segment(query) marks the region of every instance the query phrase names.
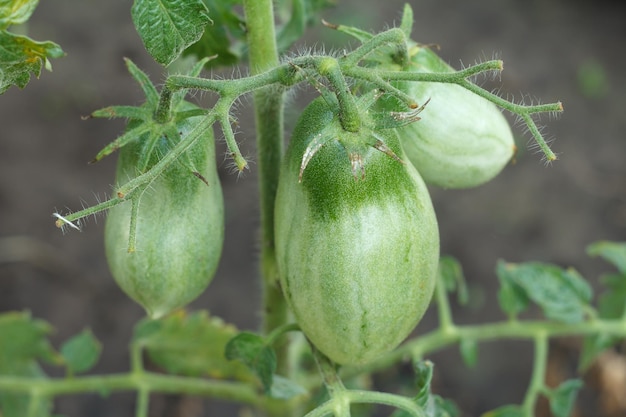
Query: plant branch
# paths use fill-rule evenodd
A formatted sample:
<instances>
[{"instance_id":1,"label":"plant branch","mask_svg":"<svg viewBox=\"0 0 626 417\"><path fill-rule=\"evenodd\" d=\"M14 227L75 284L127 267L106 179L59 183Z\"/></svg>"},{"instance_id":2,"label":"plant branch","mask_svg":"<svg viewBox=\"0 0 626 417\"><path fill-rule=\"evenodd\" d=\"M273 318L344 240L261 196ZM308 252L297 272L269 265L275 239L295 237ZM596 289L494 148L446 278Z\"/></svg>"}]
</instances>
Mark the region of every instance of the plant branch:
<instances>
[{"instance_id":1,"label":"plant branch","mask_svg":"<svg viewBox=\"0 0 626 417\"><path fill-rule=\"evenodd\" d=\"M283 150L283 90L269 87L255 91L254 95L257 150L259 173L261 228L261 271L263 283L263 317L262 330L266 334L287 323L287 307L280 286L275 254L274 223L274 204ZM279 65L274 24L273 5L271 0L244 0L243 4L246 21L250 67L253 75L269 71ZM287 344L283 343L276 347L278 361L277 372L285 374L287 370Z\"/></svg>"}]
</instances>

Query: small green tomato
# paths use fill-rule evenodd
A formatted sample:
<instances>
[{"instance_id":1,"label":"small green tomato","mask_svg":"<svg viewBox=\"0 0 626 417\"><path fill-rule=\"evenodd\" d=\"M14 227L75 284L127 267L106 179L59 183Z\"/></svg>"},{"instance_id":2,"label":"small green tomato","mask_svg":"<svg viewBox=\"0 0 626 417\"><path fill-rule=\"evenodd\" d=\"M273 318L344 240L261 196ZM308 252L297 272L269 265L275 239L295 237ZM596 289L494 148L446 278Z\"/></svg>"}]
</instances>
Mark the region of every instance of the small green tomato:
<instances>
[{"instance_id":1,"label":"small green tomato","mask_svg":"<svg viewBox=\"0 0 626 417\"><path fill-rule=\"evenodd\" d=\"M491 102L455 84L428 82L405 82L398 86L419 103L428 103L421 115L421 121L398 128L401 143L408 158L418 170L426 183L446 188L468 188L481 185L489 181L499 174L515 153L516 148L509 124L498 108ZM415 45L411 50L411 60L407 71L420 72L450 72L454 70L429 48Z\"/></svg>"},{"instance_id":2,"label":"small green tomato","mask_svg":"<svg viewBox=\"0 0 626 417\"><path fill-rule=\"evenodd\" d=\"M110 208L105 227L105 249L111 273L124 292L144 307L150 317L158 318L177 308L185 306L203 292L214 276L221 254L224 231L223 197L215 163L214 135L210 132L187 152L190 162L202 179L182 163L174 163L146 189L139 202L136 225L135 250L129 253L128 248L132 206L129 201ZM120 185L138 175L137 163L145 144L140 138L120 149L116 178ZM155 163L159 155L163 155L179 138L172 143L162 137L156 142L151 163ZM179 123L177 127L182 139L194 125L192 118Z\"/></svg>"},{"instance_id":3,"label":"small green tomato","mask_svg":"<svg viewBox=\"0 0 626 417\"><path fill-rule=\"evenodd\" d=\"M363 364L393 349L407 337L422 317L430 302L434 286L439 253L439 238L436 218L426 186L413 166L400 160L404 156L394 129L377 130L363 113L364 122L357 133L343 131L336 111L323 100L317 99L308 106L300 117L291 138L280 173L275 212L276 236L276 252L282 288L289 305L304 334L322 352L337 364Z\"/></svg>"}]
</instances>

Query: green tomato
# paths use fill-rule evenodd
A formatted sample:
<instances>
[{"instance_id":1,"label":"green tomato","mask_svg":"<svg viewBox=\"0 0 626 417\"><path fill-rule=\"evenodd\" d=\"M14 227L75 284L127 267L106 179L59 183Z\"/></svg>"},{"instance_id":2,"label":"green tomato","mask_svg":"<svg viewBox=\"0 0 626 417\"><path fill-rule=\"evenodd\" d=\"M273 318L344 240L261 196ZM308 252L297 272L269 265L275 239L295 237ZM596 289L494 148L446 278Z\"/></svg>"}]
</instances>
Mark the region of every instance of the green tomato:
<instances>
[{"instance_id":1,"label":"green tomato","mask_svg":"<svg viewBox=\"0 0 626 417\"><path fill-rule=\"evenodd\" d=\"M214 138L211 130L205 137L197 141L188 152L187 164L178 162L173 164L145 190L139 202L136 226L136 251L128 252L129 235L132 205L129 201L110 208L105 227L105 246L107 258L112 275L123 291L142 306L152 318L158 318L177 308L185 306L203 292L213 278L221 255L224 233L224 220L223 197L216 170ZM119 185L137 176L139 156L145 149L145 141L139 139L120 149L116 177ZM150 164L154 163L180 138L170 143L164 136L156 141ZM193 127L194 117L178 123L177 130L182 139ZM206 183L194 175L194 170L203 177Z\"/></svg>"},{"instance_id":2,"label":"green tomato","mask_svg":"<svg viewBox=\"0 0 626 417\"><path fill-rule=\"evenodd\" d=\"M335 111L323 100L317 99L306 108L296 125L281 168L275 210L276 252L281 284L286 299L303 332L316 348L338 364L363 364L393 349L406 338L422 317L430 302L435 284L439 252L439 236L436 218L426 186L413 166L391 156L404 157L394 129L377 130L366 121L357 133L344 131ZM372 144L386 144L377 150ZM364 168L362 179L360 167Z\"/></svg>"},{"instance_id":3,"label":"green tomato","mask_svg":"<svg viewBox=\"0 0 626 417\"><path fill-rule=\"evenodd\" d=\"M430 100L421 114L421 121L398 128L401 142L408 158L418 170L426 183L446 188L471 188L485 183L497 176L514 155L516 148L509 124L498 108L491 102L455 84L427 82L408 82L398 84L401 89L421 104ZM411 60L407 71L422 72L450 72L454 70L429 48L416 46L412 48Z\"/></svg>"}]
</instances>

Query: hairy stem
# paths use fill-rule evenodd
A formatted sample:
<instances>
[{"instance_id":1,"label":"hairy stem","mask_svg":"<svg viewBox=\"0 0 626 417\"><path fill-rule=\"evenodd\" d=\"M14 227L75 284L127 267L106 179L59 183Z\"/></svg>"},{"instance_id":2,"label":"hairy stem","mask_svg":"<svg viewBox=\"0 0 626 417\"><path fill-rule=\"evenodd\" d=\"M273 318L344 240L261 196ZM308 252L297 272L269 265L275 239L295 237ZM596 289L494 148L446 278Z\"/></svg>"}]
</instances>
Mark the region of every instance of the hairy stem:
<instances>
[{"instance_id":1,"label":"hairy stem","mask_svg":"<svg viewBox=\"0 0 626 417\"><path fill-rule=\"evenodd\" d=\"M269 87L255 91L254 97L259 176L261 224L261 270L263 282L263 330L266 334L287 322L287 307L280 288L275 256L274 227L274 204L283 149L283 90ZM279 65L274 26L273 4L271 0L243 0L246 21L250 66L253 74L260 74ZM278 372L283 373L286 362L286 344L277 345Z\"/></svg>"}]
</instances>

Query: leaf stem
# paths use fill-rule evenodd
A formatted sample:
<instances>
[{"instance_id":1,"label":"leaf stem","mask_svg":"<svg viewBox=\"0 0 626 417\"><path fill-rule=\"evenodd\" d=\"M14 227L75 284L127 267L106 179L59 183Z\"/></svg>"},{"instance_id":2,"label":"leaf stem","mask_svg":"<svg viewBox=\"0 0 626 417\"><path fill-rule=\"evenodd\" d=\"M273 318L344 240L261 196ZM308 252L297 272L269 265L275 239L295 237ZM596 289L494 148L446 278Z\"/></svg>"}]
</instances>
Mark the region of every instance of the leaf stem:
<instances>
[{"instance_id":1,"label":"leaf stem","mask_svg":"<svg viewBox=\"0 0 626 417\"><path fill-rule=\"evenodd\" d=\"M538 397L543 390L545 385L544 381L547 367L548 353L548 335L544 332L539 332L534 339L534 364L530 383L522 405L522 409L526 417L533 417L536 403Z\"/></svg>"}]
</instances>

